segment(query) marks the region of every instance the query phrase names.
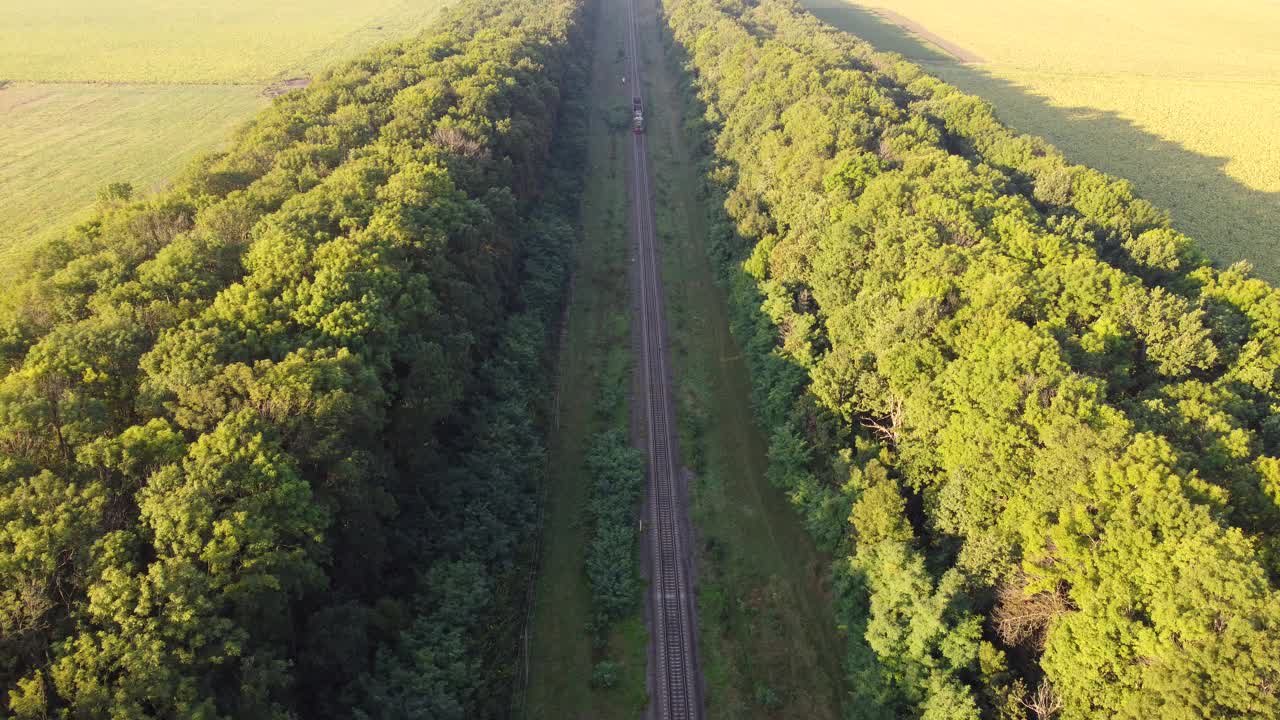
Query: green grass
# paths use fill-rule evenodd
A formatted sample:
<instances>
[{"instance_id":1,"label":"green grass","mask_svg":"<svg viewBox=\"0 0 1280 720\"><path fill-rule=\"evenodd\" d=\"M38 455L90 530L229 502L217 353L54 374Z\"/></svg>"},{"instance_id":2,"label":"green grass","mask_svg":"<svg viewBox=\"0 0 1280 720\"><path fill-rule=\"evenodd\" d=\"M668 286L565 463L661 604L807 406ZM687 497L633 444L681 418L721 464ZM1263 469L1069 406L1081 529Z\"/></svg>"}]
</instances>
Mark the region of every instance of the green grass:
<instances>
[{"instance_id":1,"label":"green grass","mask_svg":"<svg viewBox=\"0 0 1280 720\"><path fill-rule=\"evenodd\" d=\"M273 81L308 75L377 45L421 30L449 0L372 0L356 3L327 0L294 0L267 3L232 0L169 3L156 0L71 0L53 3L31 0L0 2L0 81L0 121L0 261L9 261L88 211L99 188L111 181L129 181L140 191L158 189L195 154L223 145L233 130L266 104L263 88Z\"/></svg>"},{"instance_id":2,"label":"green grass","mask_svg":"<svg viewBox=\"0 0 1280 720\"><path fill-rule=\"evenodd\" d=\"M591 437L602 428L627 426L632 367L628 314L629 302L625 180L627 131L610 131L607 121L608 109L624 99L614 85L622 69L616 53L622 40L618 12L602 11L596 38L586 190L582 205L582 237L575 251L573 288L560 353L556 430L551 445L551 470L544 517L542 562L538 579L530 645L530 680L523 716L532 720L630 720L639 716L648 701L645 680L648 637L640 610L612 627L604 647L595 647L587 625L591 615L590 593L583 568L588 532L584 509L591 480L583 465ZM619 684L611 689L592 689L588 683L595 663L605 658L620 664Z\"/></svg>"},{"instance_id":3,"label":"green grass","mask_svg":"<svg viewBox=\"0 0 1280 720\"><path fill-rule=\"evenodd\" d=\"M116 86L83 84L14 84L0 91L0 259L4 259L40 240L52 227L65 225L92 205L98 188L115 180L131 181L137 190L156 189L196 153L219 145L237 125L266 103L258 88L247 86Z\"/></svg>"},{"instance_id":4,"label":"green grass","mask_svg":"<svg viewBox=\"0 0 1280 720\"><path fill-rule=\"evenodd\" d=\"M1210 5L1188 1L1139 0L1127 3L1063 0L1013 4L1005 0L868 0L861 5L847 0L801 0L814 14L887 50L903 53L953 85L992 101L1002 120L1018 130L1048 138L1071 160L1132 180L1141 195L1170 211L1176 226L1196 238L1218 261L1251 260L1265 278L1280 282L1280 122L1280 53L1276 53L1275 28L1280 26L1280 5L1259 0L1230 0ZM962 64L915 33L901 28L903 18L980 57L982 62ZM878 16L877 11L890 10L898 17Z\"/></svg>"},{"instance_id":5,"label":"green grass","mask_svg":"<svg viewBox=\"0 0 1280 720\"><path fill-rule=\"evenodd\" d=\"M26 81L262 84L287 75L308 73L334 61L421 27L444 3L437 0L283 0L260 2L253 0L213 0L206 2L151 0L10 0L0 5L0 78Z\"/></svg>"},{"instance_id":6,"label":"green grass","mask_svg":"<svg viewBox=\"0 0 1280 720\"><path fill-rule=\"evenodd\" d=\"M728 331L728 310L722 289L716 286L706 246L706 209L698 200L698 172L679 127L682 101L674 81L678 70L660 56L651 3L642 1L649 99L649 138L654 160L657 218L676 378L682 458L697 473L691 490L693 522L699 539L698 566L700 644L709 718L842 718L843 678L840 662L842 652L828 593L829 559L818 553L787 498L765 480L767 441L753 424L747 371L738 346Z\"/></svg>"}]
</instances>

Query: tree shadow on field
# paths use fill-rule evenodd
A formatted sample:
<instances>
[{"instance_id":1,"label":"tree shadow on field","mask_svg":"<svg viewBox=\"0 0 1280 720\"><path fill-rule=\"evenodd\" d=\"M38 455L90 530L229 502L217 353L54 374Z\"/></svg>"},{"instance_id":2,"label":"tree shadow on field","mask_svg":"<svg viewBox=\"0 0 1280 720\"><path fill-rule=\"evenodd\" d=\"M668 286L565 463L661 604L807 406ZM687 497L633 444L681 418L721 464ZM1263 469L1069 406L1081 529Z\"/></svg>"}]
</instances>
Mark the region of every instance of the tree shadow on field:
<instances>
[{"instance_id":1,"label":"tree shadow on field","mask_svg":"<svg viewBox=\"0 0 1280 720\"><path fill-rule=\"evenodd\" d=\"M993 104L1001 120L1017 131L1045 137L1072 162L1087 165L1133 182L1137 193L1168 212L1176 227L1195 239L1220 266L1244 259L1254 264L1258 275L1274 283L1280 282L1280 193L1259 191L1243 184L1224 172L1230 158L1202 155L1150 133L1113 112L1086 107L1057 107L1047 98L994 75L977 64L967 64L868 9L840 0L800 0L802 5L819 19L869 42L879 50L897 52L965 92L982 97Z\"/></svg>"}]
</instances>

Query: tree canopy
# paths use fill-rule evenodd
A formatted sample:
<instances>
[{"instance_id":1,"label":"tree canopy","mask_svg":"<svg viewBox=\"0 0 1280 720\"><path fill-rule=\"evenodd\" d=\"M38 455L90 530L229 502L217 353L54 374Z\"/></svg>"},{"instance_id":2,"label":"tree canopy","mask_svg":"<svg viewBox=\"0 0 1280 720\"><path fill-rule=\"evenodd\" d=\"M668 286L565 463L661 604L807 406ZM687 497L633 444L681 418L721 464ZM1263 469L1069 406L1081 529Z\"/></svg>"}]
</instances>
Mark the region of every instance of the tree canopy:
<instances>
[{"instance_id":1,"label":"tree canopy","mask_svg":"<svg viewBox=\"0 0 1280 720\"><path fill-rule=\"evenodd\" d=\"M330 69L304 90L284 95L238 133L228 150L198 160L166 192L141 198L125 183L104 189L95 215L36 252L0 306L0 679L15 717L244 718L459 718L491 715L507 701L523 568L545 462L542 396L549 342L559 310L581 179L584 3L578 0L465 1L423 34Z\"/></svg>"},{"instance_id":2,"label":"tree canopy","mask_svg":"<svg viewBox=\"0 0 1280 720\"><path fill-rule=\"evenodd\" d=\"M1280 445L1280 291L1251 276L1247 265L1217 268L1126 182L1069 162L1041 139L1015 134L999 123L990 106L931 77L918 67L822 24L788 0L668 0L663 7L676 52L690 69L691 127L705 153L708 187L719 213L710 246L723 265L736 307L735 329L751 357L756 410L772 434L770 475L800 507L818 539L842 558L835 568L842 627L848 631L854 715L935 718L1007 717L1280 718L1280 610L1276 472Z\"/></svg>"}]
</instances>

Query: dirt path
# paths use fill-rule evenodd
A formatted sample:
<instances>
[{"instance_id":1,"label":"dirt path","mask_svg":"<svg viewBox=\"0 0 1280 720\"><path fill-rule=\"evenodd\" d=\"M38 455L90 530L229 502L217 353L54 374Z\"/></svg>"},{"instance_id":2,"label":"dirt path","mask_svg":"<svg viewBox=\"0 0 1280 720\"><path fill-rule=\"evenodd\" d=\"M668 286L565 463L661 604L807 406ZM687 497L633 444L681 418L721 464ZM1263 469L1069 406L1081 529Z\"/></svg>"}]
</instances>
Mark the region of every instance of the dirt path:
<instances>
[{"instance_id":1,"label":"dirt path","mask_svg":"<svg viewBox=\"0 0 1280 720\"><path fill-rule=\"evenodd\" d=\"M882 8L867 8L873 13L915 35L948 54L958 62L966 64L979 64L985 62L982 57L932 32L921 24L894 11Z\"/></svg>"},{"instance_id":2,"label":"dirt path","mask_svg":"<svg viewBox=\"0 0 1280 720\"><path fill-rule=\"evenodd\" d=\"M263 96L269 98L275 98L297 89L304 89L310 84L311 80L309 77L293 77L275 82L266 87L262 92Z\"/></svg>"}]
</instances>

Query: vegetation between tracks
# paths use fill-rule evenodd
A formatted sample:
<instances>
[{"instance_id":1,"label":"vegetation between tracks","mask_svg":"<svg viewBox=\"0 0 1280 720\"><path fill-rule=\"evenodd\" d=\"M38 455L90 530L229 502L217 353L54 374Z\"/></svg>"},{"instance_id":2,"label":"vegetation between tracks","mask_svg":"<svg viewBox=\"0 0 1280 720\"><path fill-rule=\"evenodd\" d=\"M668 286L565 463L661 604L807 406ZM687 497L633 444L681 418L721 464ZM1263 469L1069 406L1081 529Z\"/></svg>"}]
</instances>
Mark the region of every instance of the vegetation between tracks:
<instances>
[{"instance_id":1,"label":"vegetation between tracks","mask_svg":"<svg viewBox=\"0 0 1280 720\"><path fill-rule=\"evenodd\" d=\"M606 637L611 624L638 610L641 591L638 538L637 511L643 488L644 463L642 454L631 445L624 427L601 432L594 437L586 458L587 469L593 484L586 515L591 527L590 538L586 549L585 568L592 595L593 616L589 624L594 633ZM613 673L593 673L593 684L611 687L617 683ZM595 667L613 667L613 663L607 659L597 663Z\"/></svg>"}]
</instances>

